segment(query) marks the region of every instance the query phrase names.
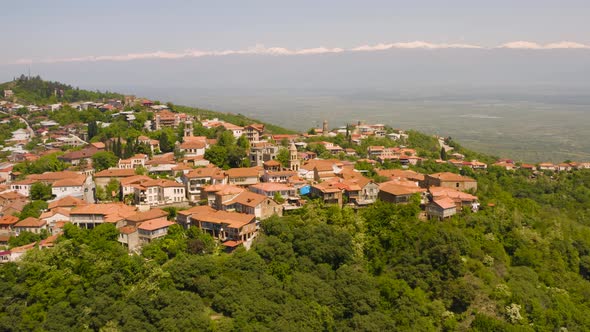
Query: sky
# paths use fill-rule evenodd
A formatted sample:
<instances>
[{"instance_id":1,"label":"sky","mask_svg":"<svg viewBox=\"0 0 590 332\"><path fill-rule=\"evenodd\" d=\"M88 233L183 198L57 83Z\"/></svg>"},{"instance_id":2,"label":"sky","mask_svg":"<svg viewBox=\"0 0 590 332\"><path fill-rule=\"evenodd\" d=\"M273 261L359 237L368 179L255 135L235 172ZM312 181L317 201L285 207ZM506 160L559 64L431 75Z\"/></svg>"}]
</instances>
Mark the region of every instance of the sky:
<instances>
[{"instance_id":1,"label":"sky","mask_svg":"<svg viewBox=\"0 0 590 332\"><path fill-rule=\"evenodd\" d=\"M419 48L474 47L493 48L505 45L521 48L544 49L589 47L590 43L590 1L574 0L550 1L546 0L492 1L475 0L353 1L343 0L307 1L269 1L265 0L233 1L115 1L111 0L93 1L40 1L20 0L3 3L0 26L4 32L0 64L4 67L33 63L112 61L126 61L147 58L176 59L180 57L221 56L237 54L305 55L356 50L381 50L388 47Z\"/></svg>"}]
</instances>

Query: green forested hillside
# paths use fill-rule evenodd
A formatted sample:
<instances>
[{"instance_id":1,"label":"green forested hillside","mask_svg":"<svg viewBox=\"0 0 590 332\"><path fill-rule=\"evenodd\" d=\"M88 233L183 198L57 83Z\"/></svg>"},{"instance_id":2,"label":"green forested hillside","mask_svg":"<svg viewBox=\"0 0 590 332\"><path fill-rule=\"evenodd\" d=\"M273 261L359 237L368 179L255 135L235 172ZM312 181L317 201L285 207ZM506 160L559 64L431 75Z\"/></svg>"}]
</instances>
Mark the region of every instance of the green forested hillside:
<instances>
[{"instance_id":1,"label":"green forested hillside","mask_svg":"<svg viewBox=\"0 0 590 332\"><path fill-rule=\"evenodd\" d=\"M485 209L475 214L467 211L447 221L421 221L417 202L400 206L381 202L358 212L313 203L289 216L272 218L262 222L262 232L250 251L241 249L232 254L218 253L210 238L192 229L188 232L175 227L167 237L146 247L142 256L130 255L116 242L117 230L108 224L87 232L69 225L55 248L29 252L22 262L1 265L0 330L25 331L101 330L106 331L407 331L455 330L496 331L583 331L590 330L590 170L533 177L528 172L513 173L492 167L488 172L471 174L479 181L479 195Z\"/></svg>"},{"instance_id":2,"label":"green forested hillside","mask_svg":"<svg viewBox=\"0 0 590 332\"><path fill-rule=\"evenodd\" d=\"M69 102L108 99L113 98L120 99L124 96L120 94L108 92L82 90L59 82L45 81L38 76L32 77L22 75L12 81L0 84L0 91L7 89L13 90L17 101L22 103L49 104L60 102Z\"/></svg>"}]
</instances>

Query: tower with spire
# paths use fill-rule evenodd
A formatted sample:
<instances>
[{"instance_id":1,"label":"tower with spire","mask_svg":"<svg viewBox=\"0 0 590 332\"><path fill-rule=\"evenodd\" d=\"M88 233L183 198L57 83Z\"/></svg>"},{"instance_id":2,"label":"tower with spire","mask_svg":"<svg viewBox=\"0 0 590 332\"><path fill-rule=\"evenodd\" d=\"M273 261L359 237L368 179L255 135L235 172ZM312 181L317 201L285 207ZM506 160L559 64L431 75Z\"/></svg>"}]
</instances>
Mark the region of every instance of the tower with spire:
<instances>
[{"instance_id":1,"label":"tower with spire","mask_svg":"<svg viewBox=\"0 0 590 332\"><path fill-rule=\"evenodd\" d=\"M299 171L300 165L301 165L301 161L299 159L298 152L294 142L291 142L291 144L289 148L289 162L288 166L291 171Z\"/></svg>"}]
</instances>

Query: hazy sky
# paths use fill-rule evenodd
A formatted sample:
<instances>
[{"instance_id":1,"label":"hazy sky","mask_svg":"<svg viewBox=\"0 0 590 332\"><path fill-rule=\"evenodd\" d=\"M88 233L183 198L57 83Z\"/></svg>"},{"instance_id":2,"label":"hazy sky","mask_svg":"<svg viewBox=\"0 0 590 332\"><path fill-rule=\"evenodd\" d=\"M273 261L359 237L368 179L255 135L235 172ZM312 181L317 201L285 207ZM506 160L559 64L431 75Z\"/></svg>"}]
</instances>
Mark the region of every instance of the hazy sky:
<instances>
[{"instance_id":1,"label":"hazy sky","mask_svg":"<svg viewBox=\"0 0 590 332\"><path fill-rule=\"evenodd\" d=\"M523 44L533 48L552 43L573 42L555 45L583 47L590 44L590 1L586 0L485 0L348 1L344 0L306 1L251 0L227 1L116 1L112 0L90 1L36 1L20 0L3 2L0 20L3 36L0 64L11 64L29 61L37 62L74 59L86 61L88 57L107 56L124 56L130 54L152 54L157 51L169 53L169 57L187 52L218 52L228 50L246 50L258 45L258 49L275 47L293 50L325 48L329 50L349 50L360 46L421 41L435 45L457 44L490 48L517 41L525 41L538 44Z\"/></svg>"}]
</instances>

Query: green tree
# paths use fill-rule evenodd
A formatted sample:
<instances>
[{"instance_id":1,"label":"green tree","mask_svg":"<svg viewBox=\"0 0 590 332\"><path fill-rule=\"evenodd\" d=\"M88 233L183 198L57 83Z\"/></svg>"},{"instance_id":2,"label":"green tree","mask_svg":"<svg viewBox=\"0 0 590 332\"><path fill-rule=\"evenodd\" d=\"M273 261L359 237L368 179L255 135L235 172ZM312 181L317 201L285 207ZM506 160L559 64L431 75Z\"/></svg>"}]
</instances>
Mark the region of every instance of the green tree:
<instances>
[{"instance_id":1,"label":"green tree","mask_svg":"<svg viewBox=\"0 0 590 332\"><path fill-rule=\"evenodd\" d=\"M41 182L35 182L31 187L30 192L30 196L32 200L40 200L45 201L51 199L52 195L52 189L51 185L47 185Z\"/></svg>"},{"instance_id":2,"label":"green tree","mask_svg":"<svg viewBox=\"0 0 590 332\"><path fill-rule=\"evenodd\" d=\"M280 148L278 153L277 154L276 160L280 163L282 167L288 167L290 159L290 154L288 149L284 148Z\"/></svg>"},{"instance_id":3,"label":"green tree","mask_svg":"<svg viewBox=\"0 0 590 332\"><path fill-rule=\"evenodd\" d=\"M223 168L228 166L228 152L226 148L222 146L217 145L213 145L208 148L205 152L205 159L209 160L213 164Z\"/></svg>"},{"instance_id":4,"label":"green tree","mask_svg":"<svg viewBox=\"0 0 590 332\"><path fill-rule=\"evenodd\" d=\"M96 171L100 171L116 166L118 163L119 159L113 152L107 151L99 151L92 156L92 160L93 166Z\"/></svg>"},{"instance_id":5,"label":"green tree","mask_svg":"<svg viewBox=\"0 0 590 332\"><path fill-rule=\"evenodd\" d=\"M37 218L41 215L42 211L48 208L48 206L47 202L40 200L34 200L24 206L23 209L19 215L19 219L22 220L31 217Z\"/></svg>"}]
</instances>

